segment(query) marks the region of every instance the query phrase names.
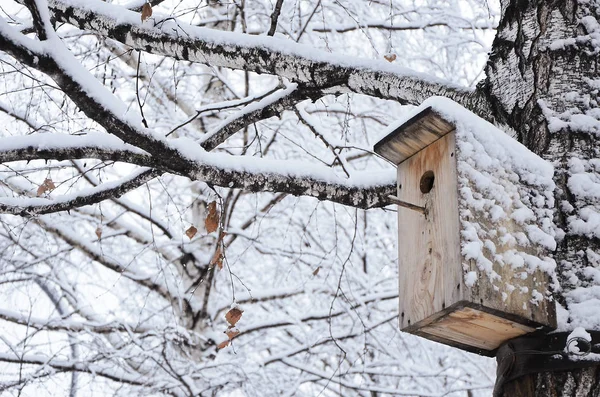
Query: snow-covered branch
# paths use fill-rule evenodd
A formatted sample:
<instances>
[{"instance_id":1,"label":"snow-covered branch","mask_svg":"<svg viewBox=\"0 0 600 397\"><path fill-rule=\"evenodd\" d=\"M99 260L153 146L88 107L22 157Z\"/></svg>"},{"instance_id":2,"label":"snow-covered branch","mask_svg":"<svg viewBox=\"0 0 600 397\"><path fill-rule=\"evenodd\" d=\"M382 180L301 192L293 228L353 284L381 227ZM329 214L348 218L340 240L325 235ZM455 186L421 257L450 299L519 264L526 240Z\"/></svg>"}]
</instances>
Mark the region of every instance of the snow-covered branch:
<instances>
[{"instance_id":1,"label":"snow-covered branch","mask_svg":"<svg viewBox=\"0 0 600 397\"><path fill-rule=\"evenodd\" d=\"M208 133L203 139L201 145L206 151L211 151L241 129L261 120L267 119L274 116L278 116L285 110L302 101L307 99L310 91L297 88L299 87L295 84L267 96L258 102L248 105L234 116L225 120L214 130Z\"/></svg>"},{"instance_id":2,"label":"snow-covered branch","mask_svg":"<svg viewBox=\"0 0 600 397\"><path fill-rule=\"evenodd\" d=\"M330 54L310 47L267 36L254 36L195 27L174 21L170 18L154 17L153 22L141 23L139 14L118 6L94 0L86 1L51 0L49 4L53 16L56 20L72 24L83 30L88 30L100 35L111 38L138 50L188 61L284 77L293 82L304 84L309 88L330 89L329 93L353 92L416 105L433 95L445 96L482 115L488 110L484 101L472 90L457 86L436 78L392 65L383 61L371 61Z\"/></svg>"},{"instance_id":3,"label":"snow-covered branch","mask_svg":"<svg viewBox=\"0 0 600 397\"><path fill-rule=\"evenodd\" d=\"M42 330L78 332L87 332L103 334L105 333L122 332L143 333L153 331L147 327L136 324L126 324L113 322L102 324L97 324L89 322L77 321L59 318L53 319L32 317L28 314L5 309L0 309L0 319L21 325L31 327L35 329Z\"/></svg>"},{"instance_id":4,"label":"snow-covered branch","mask_svg":"<svg viewBox=\"0 0 600 397\"><path fill-rule=\"evenodd\" d=\"M102 184L93 188L85 189L73 194L63 195L55 199L51 199L36 197L29 198L9 197L0 197L0 213L25 216L31 216L71 210L72 209L101 202L107 199L120 196L148 182L161 174L161 172L153 169L142 169L133 174L119 180Z\"/></svg>"},{"instance_id":5,"label":"snow-covered branch","mask_svg":"<svg viewBox=\"0 0 600 397\"><path fill-rule=\"evenodd\" d=\"M265 366L288 358L309 350L317 346L329 343L333 343L336 341L347 339L367 333L397 318L398 314L393 314L374 324L363 330L352 332L346 332L336 335L332 335L324 337L314 343L308 344L290 349L267 358L262 362Z\"/></svg>"},{"instance_id":6,"label":"snow-covered branch","mask_svg":"<svg viewBox=\"0 0 600 397\"><path fill-rule=\"evenodd\" d=\"M58 224L53 224L50 220L43 217L38 217L36 221L42 228L58 237L87 255L91 259L101 264L107 268L138 284L147 288L168 300L177 301L167 286L162 283L150 274L145 274L141 272L137 272L129 266L120 262L117 258L104 254L102 250L82 238L77 234L63 226Z\"/></svg>"},{"instance_id":7,"label":"snow-covered branch","mask_svg":"<svg viewBox=\"0 0 600 397\"><path fill-rule=\"evenodd\" d=\"M478 23L474 23L468 20L458 22L441 19L432 19L430 20L417 21L394 23L377 21L371 22L364 22L360 24L351 24L337 25L333 24L326 27L317 27L313 29L316 32L329 32L344 33L357 30L370 29L375 29L387 31L400 31L421 30L429 28L444 27L454 29L463 29L467 30L478 29L488 30L497 28L493 24L488 21L482 21Z\"/></svg>"},{"instance_id":8,"label":"snow-covered branch","mask_svg":"<svg viewBox=\"0 0 600 397\"><path fill-rule=\"evenodd\" d=\"M31 354L18 355L14 353L4 353L0 352L0 361L5 362L38 365L42 366L41 372L45 373L49 372L49 375L56 371L61 372L72 372L70 371L84 372L103 377L115 381L138 386L148 385L152 382L136 374L131 374L126 372L121 369L111 369L98 365L86 363L81 363L67 360L55 359L39 355Z\"/></svg>"},{"instance_id":9,"label":"snow-covered branch","mask_svg":"<svg viewBox=\"0 0 600 397\"><path fill-rule=\"evenodd\" d=\"M51 39L41 43L30 41L0 21L0 49L7 51L23 62L49 75L79 107L86 115L101 125L109 132L127 143L153 155L161 169L166 169L173 173L219 186L242 189L257 192L262 191L283 192L295 195L305 195L361 208L381 207L388 204L387 197L395 192L395 178L392 174L380 175L374 180L371 174L369 179L355 180L338 178L332 171L322 168L309 167L305 164L273 161L206 153L199 144L189 140L170 140L134 124L136 117L123 117L126 108L81 66L64 47L60 41Z\"/></svg>"},{"instance_id":10,"label":"snow-covered branch","mask_svg":"<svg viewBox=\"0 0 600 397\"><path fill-rule=\"evenodd\" d=\"M0 163L16 161L49 160L97 159L107 161L118 161L148 167L157 165L150 155L108 134L89 133L82 135L73 135L44 133L24 136L4 137L0 143Z\"/></svg>"}]
</instances>

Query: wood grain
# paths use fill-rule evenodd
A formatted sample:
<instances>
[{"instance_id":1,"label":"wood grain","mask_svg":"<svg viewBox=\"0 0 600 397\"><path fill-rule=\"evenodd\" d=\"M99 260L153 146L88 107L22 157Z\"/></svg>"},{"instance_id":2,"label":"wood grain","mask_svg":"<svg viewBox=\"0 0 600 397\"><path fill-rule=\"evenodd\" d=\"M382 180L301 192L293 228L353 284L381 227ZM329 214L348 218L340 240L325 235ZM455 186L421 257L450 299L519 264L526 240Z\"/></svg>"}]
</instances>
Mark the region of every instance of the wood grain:
<instances>
[{"instance_id":1,"label":"wood grain","mask_svg":"<svg viewBox=\"0 0 600 397\"><path fill-rule=\"evenodd\" d=\"M481 349L492 351L498 348L501 344L510 339L535 331L535 328L529 327L504 318L468 307L452 312L438 320L422 328L421 332L444 338Z\"/></svg>"},{"instance_id":2,"label":"wood grain","mask_svg":"<svg viewBox=\"0 0 600 397\"><path fill-rule=\"evenodd\" d=\"M438 312L460 300L462 275L458 218L456 180L456 170L454 154L455 143L453 134L447 134L398 166L398 199L426 208L426 215L404 208L398 208L399 242L399 264L400 322L402 328L409 327ZM421 177L428 171L433 171L434 179L433 189L424 195L419 188Z\"/></svg>"},{"instance_id":3,"label":"wood grain","mask_svg":"<svg viewBox=\"0 0 600 397\"><path fill-rule=\"evenodd\" d=\"M377 143L374 147L375 152L397 165L404 161L450 132L454 130L454 126L441 117L430 108L427 108L409 120L390 134Z\"/></svg>"}]
</instances>

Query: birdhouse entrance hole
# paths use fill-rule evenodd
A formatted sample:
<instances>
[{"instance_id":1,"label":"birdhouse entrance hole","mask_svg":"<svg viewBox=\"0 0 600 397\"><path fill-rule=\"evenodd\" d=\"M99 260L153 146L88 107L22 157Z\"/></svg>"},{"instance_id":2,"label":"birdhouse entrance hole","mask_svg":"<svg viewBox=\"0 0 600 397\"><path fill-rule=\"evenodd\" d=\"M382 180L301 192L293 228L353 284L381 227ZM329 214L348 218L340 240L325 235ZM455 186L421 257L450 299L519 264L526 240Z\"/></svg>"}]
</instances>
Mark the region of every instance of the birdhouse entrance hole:
<instances>
[{"instance_id":1,"label":"birdhouse entrance hole","mask_svg":"<svg viewBox=\"0 0 600 397\"><path fill-rule=\"evenodd\" d=\"M428 193L432 190L434 183L435 178L434 175L433 171L429 170L431 171L426 171L421 178L420 183L420 190L423 194L427 194Z\"/></svg>"}]
</instances>

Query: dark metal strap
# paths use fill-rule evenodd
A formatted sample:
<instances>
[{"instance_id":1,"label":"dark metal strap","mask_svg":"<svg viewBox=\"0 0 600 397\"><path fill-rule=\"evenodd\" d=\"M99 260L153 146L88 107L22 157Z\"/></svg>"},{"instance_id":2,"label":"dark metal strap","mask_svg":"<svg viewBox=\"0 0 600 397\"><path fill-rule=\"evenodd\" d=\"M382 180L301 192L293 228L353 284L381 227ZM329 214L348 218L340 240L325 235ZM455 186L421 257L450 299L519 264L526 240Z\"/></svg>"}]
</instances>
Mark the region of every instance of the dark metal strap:
<instances>
[{"instance_id":1,"label":"dark metal strap","mask_svg":"<svg viewBox=\"0 0 600 397\"><path fill-rule=\"evenodd\" d=\"M527 374L544 372L565 371L599 365L598 360L587 356L591 353L600 354L600 331L587 331L591 337L591 341L580 337L569 338L570 332L561 332L549 334L534 333L527 336L513 339L507 342L499 348L496 355L497 363L497 377L494 389L494 397L500 397L504 384Z\"/></svg>"}]
</instances>

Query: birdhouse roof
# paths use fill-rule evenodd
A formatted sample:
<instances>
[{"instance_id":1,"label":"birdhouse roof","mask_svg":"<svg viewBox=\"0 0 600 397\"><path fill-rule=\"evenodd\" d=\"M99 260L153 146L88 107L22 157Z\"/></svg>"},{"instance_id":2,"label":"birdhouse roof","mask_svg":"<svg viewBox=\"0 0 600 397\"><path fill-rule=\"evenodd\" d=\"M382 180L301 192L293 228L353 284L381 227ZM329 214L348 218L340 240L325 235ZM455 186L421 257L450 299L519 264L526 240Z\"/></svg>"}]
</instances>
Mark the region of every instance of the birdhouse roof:
<instances>
[{"instance_id":1,"label":"birdhouse roof","mask_svg":"<svg viewBox=\"0 0 600 397\"><path fill-rule=\"evenodd\" d=\"M411 112L409 117L402 120L391 125L380 141L375 144L374 151L378 154L397 165L431 144L450 132L454 130L454 125L445 120L432 106L424 107L420 106L417 113Z\"/></svg>"}]
</instances>

